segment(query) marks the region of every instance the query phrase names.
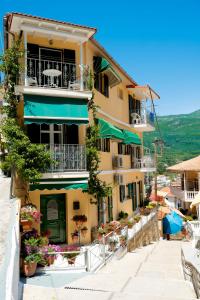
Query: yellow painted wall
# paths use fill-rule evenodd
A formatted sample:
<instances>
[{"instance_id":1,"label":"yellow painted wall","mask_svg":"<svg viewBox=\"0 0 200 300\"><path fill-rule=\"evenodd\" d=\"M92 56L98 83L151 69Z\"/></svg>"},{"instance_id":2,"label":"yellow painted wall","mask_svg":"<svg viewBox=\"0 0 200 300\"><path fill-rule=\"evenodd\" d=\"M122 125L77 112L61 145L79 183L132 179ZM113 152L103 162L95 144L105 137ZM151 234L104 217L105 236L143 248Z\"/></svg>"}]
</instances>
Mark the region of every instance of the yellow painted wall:
<instances>
[{"instance_id":1,"label":"yellow painted wall","mask_svg":"<svg viewBox=\"0 0 200 300\"><path fill-rule=\"evenodd\" d=\"M74 222L71 220L74 214L85 214L88 219L87 223L85 225L89 228L86 238L82 241L86 243L90 241L90 228L97 225L97 206L94 204L90 204L91 197L87 194L80 191L82 190L66 191L68 192L54 190L48 191L38 191L30 192L30 200L40 209L40 194L55 194L66 193L66 216L67 220L66 225L66 230L68 239L67 242L72 243L71 234L75 229ZM95 103L99 106L101 110L120 121L124 122L128 125L123 125L113 120L98 113L97 116L106 120L123 129L129 130L138 134L142 139L142 134L133 129L129 125L129 109L128 96L129 92L125 86L131 83L129 79L114 65L115 70L117 71L122 79L121 83L113 88L109 88L109 99L96 90L95 91ZM40 45L40 46L58 49L72 49L76 51L76 64L80 64L80 46L76 43L72 43L66 40L59 40L53 39L53 45L49 45L49 38L39 37L36 35L28 35L28 42ZM132 200L129 199L121 203L119 197L119 186L113 183L113 178L114 174L109 174L99 175L101 179L106 181L110 185L112 186L113 198L113 215L115 220L118 216L118 213L122 210L128 212L130 217L132 214ZM100 166L100 170L113 171L112 160L113 155L118 155L118 146L116 141L111 141L111 153L101 152L100 156L101 161ZM104 55L101 50L100 50L89 41L83 45L83 63L88 64L92 70L93 68L93 56L98 55ZM144 174L140 172L123 172L124 180L124 184L127 185L128 183L137 182L144 179ZM86 126L79 126L79 143L84 145L85 141ZM123 159L124 165L122 169L130 169L130 155L123 155ZM73 211L73 201L78 200L80 201L80 211ZM23 103L21 102L19 106L19 116L23 116ZM118 88L123 89L123 100L118 97ZM92 120L90 112L90 122Z\"/></svg>"}]
</instances>

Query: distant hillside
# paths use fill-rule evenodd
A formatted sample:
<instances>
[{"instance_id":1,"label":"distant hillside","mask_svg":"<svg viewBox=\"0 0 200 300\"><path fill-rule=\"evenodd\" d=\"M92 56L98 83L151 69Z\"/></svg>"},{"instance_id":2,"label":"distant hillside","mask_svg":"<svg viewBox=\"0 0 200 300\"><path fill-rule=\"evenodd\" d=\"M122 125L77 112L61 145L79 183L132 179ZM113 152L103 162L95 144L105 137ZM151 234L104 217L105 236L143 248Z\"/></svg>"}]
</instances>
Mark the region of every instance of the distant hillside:
<instances>
[{"instance_id":1,"label":"distant hillside","mask_svg":"<svg viewBox=\"0 0 200 300\"><path fill-rule=\"evenodd\" d=\"M163 116L158 117L159 125L164 142L165 142L163 155L160 159L160 163L159 168L162 173L166 167L176 163L180 161L189 159L200 154L200 110L195 111L195 112L188 114L175 115ZM157 137L159 137L158 130L153 132L144 134L144 142L145 146L152 148L152 141Z\"/></svg>"}]
</instances>

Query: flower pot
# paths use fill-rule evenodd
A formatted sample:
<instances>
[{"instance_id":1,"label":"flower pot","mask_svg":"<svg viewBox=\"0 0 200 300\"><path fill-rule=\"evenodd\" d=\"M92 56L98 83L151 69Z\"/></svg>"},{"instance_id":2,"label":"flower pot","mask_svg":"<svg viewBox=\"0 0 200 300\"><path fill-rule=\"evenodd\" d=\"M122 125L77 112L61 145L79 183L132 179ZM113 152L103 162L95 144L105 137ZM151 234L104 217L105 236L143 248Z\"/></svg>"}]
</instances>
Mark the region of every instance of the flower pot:
<instances>
[{"instance_id":1,"label":"flower pot","mask_svg":"<svg viewBox=\"0 0 200 300\"><path fill-rule=\"evenodd\" d=\"M32 229L32 221L28 220L20 220L20 224L22 225L23 231L28 231Z\"/></svg>"},{"instance_id":2,"label":"flower pot","mask_svg":"<svg viewBox=\"0 0 200 300\"><path fill-rule=\"evenodd\" d=\"M24 262L23 266L23 270L24 274L26 277L30 277L34 275L36 271L37 265L37 263L36 262L32 262L28 263Z\"/></svg>"},{"instance_id":3,"label":"flower pot","mask_svg":"<svg viewBox=\"0 0 200 300\"><path fill-rule=\"evenodd\" d=\"M49 255L47 258L47 262L48 266L52 265L54 263L55 257L54 255Z\"/></svg>"}]
</instances>

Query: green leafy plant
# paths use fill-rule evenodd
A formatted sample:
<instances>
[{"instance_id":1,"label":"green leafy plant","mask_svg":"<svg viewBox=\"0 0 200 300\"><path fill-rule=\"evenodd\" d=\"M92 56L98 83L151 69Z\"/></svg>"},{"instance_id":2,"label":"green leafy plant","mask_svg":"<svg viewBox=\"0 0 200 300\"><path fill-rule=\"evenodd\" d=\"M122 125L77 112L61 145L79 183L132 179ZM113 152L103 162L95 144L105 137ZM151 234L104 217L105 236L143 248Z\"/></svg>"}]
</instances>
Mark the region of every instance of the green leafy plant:
<instances>
[{"instance_id":1,"label":"green leafy plant","mask_svg":"<svg viewBox=\"0 0 200 300\"><path fill-rule=\"evenodd\" d=\"M87 129L86 140L87 165L87 166L89 173L88 188L87 193L94 196L94 198L98 200L97 201L93 201L90 203L94 203L101 207L105 197L111 196L112 192L112 190L110 186L106 184L106 182L101 180L98 175L99 175L99 170L98 172L100 160L97 146L97 142L100 136L99 133L99 128L97 123L96 122L96 114L98 107L95 105L94 100L94 91L91 99L88 104L88 108L91 112L93 117L93 124L90 124Z\"/></svg>"},{"instance_id":2,"label":"green leafy plant","mask_svg":"<svg viewBox=\"0 0 200 300\"><path fill-rule=\"evenodd\" d=\"M42 254L38 253L32 253L30 254L24 258L24 262L27 263L35 263L33 262L38 263L43 263L43 259L44 261Z\"/></svg>"},{"instance_id":3,"label":"green leafy plant","mask_svg":"<svg viewBox=\"0 0 200 300\"><path fill-rule=\"evenodd\" d=\"M51 160L50 153L46 151L43 145L32 144L27 135L24 128L18 123L17 109L19 100L15 94L15 86L19 77L22 66L19 61L23 56L24 52L20 50L20 39L13 42L13 46L6 50L4 54L0 56L0 69L4 74L4 93L3 97L6 103L4 110L6 116L1 123L0 132L5 141L5 146L8 150L5 160L2 162L1 167L4 171L12 170L13 173L17 172L22 180L26 185L30 182L36 181L41 178L41 172L47 171L53 161Z\"/></svg>"},{"instance_id":4,"label":"green leafy plant","mask_svg":"<svg viewBox=\"0 0 200 300\"><path fill-rule=\"evenodd\" d=\"M120 211L118 216L120 220L121 219L126 219L128 217L128 213L124 211Z\"/></svg>"},{"instance_id":5,"label":"green leafy plant","mask_svg":"<svg viewBox=\"0 0 200 300\"><path fill-rule=\"evenodd\" d=\"M84 215L74 215L72 219L74 222L78 222L79 221L85 223L83 222L87 222L87 217Z\"/></svg>"}]
</instances>

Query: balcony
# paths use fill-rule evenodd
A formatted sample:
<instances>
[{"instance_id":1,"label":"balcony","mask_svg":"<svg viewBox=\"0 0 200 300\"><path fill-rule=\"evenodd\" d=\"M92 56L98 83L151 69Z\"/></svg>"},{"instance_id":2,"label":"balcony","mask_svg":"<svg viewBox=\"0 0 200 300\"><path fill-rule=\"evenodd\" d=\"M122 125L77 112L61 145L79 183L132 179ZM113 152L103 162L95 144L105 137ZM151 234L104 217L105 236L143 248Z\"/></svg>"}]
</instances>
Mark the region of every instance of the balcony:
<instances>
[{"instance_id":1,"label":"balcony","mask_svg":"<svg viewBox=\"0 0 200 300\"><path fill-rule=\"evenodd\" d=\"M71 144L55 144L51 145L46 145L46 150L50 151L51 155L51 157L55 162L55 164L52 164L50 170L49 168L49 172L54 172L52 173L61 172L81 172L86 171L86 149L85 145Z\"/></svg>"},{"instance_id":2,"label":"balcony","mask_svg":"<svg viewBox=\"0 0 200 300\"><path fill-rule=\"evenodd\" d=\"M184 193L184 201L187 202L192 202L196 196L199 192L200 191L189 191L185 190Z\"/></svg>"},{"instance_id":3,"label":"balcony","mask_svg":"<svg viewBox=\"0 0 200 300\"><path fill-rule=\"evenodd\" d=\"M132 169L136 169L142 172L155 172L156 170L156 166L155 161L152 154L148 148L144 148L143 150L144 152L141 158L134 157L132 158L131 167Z\"/></svg>"},{"instance_id":4,"label":"balcony","mask_svg":"<svg viewBox=\"0 0 200 300\"><path fill-rule=\"evenodd\" d=\"M42 59L34 58L27 58L26 68L27 72L21 73L17 86L15 90L16 94L23 92L27 94L32 94L47 95L51 96L55 94L55 95L60 96L70 96L72 97L78 93L81 98L91 98L91 92L89 84L90 82L90 76L89 67L86 65L79 65L71 63L64 63L59 61L53 60Z\"/></svg>"},{"instance_id":5,"label":"balcony","mask_svg":"<svg viewBox=\"0 0 200 300\"><path fill-rule=\"evenodd\" d=\"M135 112L131 113L132 123L131 121L131 126L136 129L140 132L146 131L147 132L153 131L155 130L154 119L154 113L145 108L140 109L142 110L135 110Z\"/></svg>"}]
</instances>

